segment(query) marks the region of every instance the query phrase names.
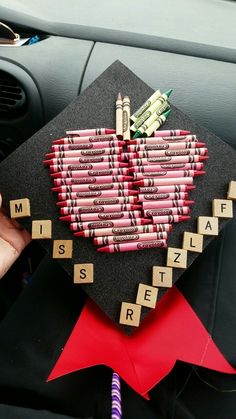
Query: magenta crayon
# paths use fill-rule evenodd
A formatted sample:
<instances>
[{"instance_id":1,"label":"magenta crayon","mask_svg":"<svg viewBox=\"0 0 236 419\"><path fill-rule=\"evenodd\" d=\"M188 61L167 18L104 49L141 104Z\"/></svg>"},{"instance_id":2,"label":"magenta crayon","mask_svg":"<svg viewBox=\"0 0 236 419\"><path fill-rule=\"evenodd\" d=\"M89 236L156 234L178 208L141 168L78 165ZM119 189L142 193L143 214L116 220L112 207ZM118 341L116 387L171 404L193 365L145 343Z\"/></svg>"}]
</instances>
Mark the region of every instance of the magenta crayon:
<instances>
[{"instance_id":1,"label":"magenta crayon","mask_svg":"<svg viewBox=\"0 0 236 419\"><path fill-rule=\"evenodd\" d=\"M203 163L175 163L173 164L167 164L153 165L135 166L131 166L129 169L129 173L136 172L146 172L151 171L156 172L165 170L172 171L181 169L182 170L201 170L205 167Z\"/></svg>"},{"instance_id":2,"label":"magenta crayon","mask_svg":"<svg viewBox=\"0 0 236 419\"><path fill-rule=\"evenodd\" d=\"M111 244L129 242L146 241L157 240L162 239L167 240L168 234L167 236L167 232L163 232L157 233L159 232L154 232L152 233L146 233L122 235L115 235L107 236L95 237L94 240L94 245L107 245Z\"/></svg>"},{"instance_id":3,"label":"magenta crayon","mask_svg":"<svg viewBox=\"0 0 236 419\"><path fill-rule=\"evenodd\" d=\"M111 134L115 133L115 131L114 129L106 128L96 128L94 129L74 130L68 130L67 129L66 134L70 135L71 133L72 135L75 134L78 136L89 136L100 135Z\"/></svg>"},{"instance_id":4,"label":"magenta crayon","mask_svg":"<svg viewBox=\"0 0 236 419\"><path fill-rule=\"evenodd\" d=\"M124 168L114 168L116 169L86 170L70 170L52 173L49 175L53 178L75 178L94 177L98 177L102 176L102 177L114 175L128 175L129 173L128 169Z\"/></svg>"},{"instance_id":5,"label":"magenta crayon","mask_svg":"<svg viewBox=\"0 0 236 419\"><path fill-rule=\"evenodd\" d=\"M208 152L207 148L192 148L194 149L170 150L160 150L142 151L138 151L137 153L137 157L145 158L152 157L161 157L165 156L169 157L180 156L198 155L198 156L202 155L203 156L208 154Z\"/></svg>"},{"instance_id":6,"label":"magenta crayon","mask_svg":"<svg viewBox=\"0 0 236 419\"><path fill-rule=\"evenodd\" d=\"M145 225L130 226L122 227L105 228L93 229L89 229L81 231L74 233L74 236L87 237L97 237L119 235L124 235L142 233L165 232L170 232L172 229L172 224L149 224Z\"/></svg>"},{"instance_id":7,"label":"magenta crayon","mask_svg":"<svg viewBox=\"0 0 236 419\"><path fill-rule=\"evenodd\" d=\"M149 151L156 150L178 150L191 149L202 148L206 146L206 144L202 142L175 142L171 143L151 144L150 144L128 145L127 150L129 152Z\"/></svg>"},{"instance_id":8,"label":"magenta crayon","mask_svg":"<svg viewBox=\"0 0 236 419\"><path fill-rule=\"evenodd\" d=\"M71 164L85 164L89 163L90 164L108 162L116 162L121 160L120 156L118 155L112 155L96 156L80 157L75 155L74 157L67 156L67 152L55 152L57 153L52 153L46 154L47 160L43 161L44 164L48 165ZM70 154L72 153L76 154L78 152L69 152Z\"/></svg>"},{"instance_id":9,"label":"magenta crayon","mask_svg":"<svg viewBox=\"0 0 236 419\"><path fill-rule=\"evenodd\" d=\"M124 143L123 141L111 141L113 142L93 143L88 143L80 144L80 143L72 145L68 144L62 145L53 145L51 146L52 152L68 151L79 150L92 150L108 148L112 149L115 148L123 147Z\"/></svg>"},{"instance_id":10,"label":"magenta crayon","mask_svg":"<svg viewBox=\"0 0 236 419\"><path fill-rule=\"evenodd\" d=\"M125 196L123 197L113 197L93 198L89 198L85 199L81 198L77 199L70 199L62 201L57 202L56 205L60 207L70 207L77 206L104 205L124 204L125 203L135 203L137 202L137 198L133 196Z\"/></svg>"},{"instance_id":11,"label":"magenta crayon","mask_svg":"<svg viewBox=\"0 0 236 419\"><path fill-rule=\"evenodd\" d=\"M190 141L197 142L198 140L196 135L185 135L181 136L177 136L157 137L149 137L137 138L129 141L129 144L137 145L142 144L160 144L168 142L183 142Z\"/></svg>"},{"instance_id":12,"label":"magenta crayon","mask_svg":"<svg viewBox=\"0 0 236 419\"><path fill-rule=\"evenodd\" d=\"M115 182L115 183L119 182L123 182L130 181L133 179L131 176L115 175L117 176L99 176L95 177L75 178L55 178L54 181L54 185L57 186L65 185L86 184L95 184L93 183L101 184Z\"/></svg>"},{"instance_id":13,"label":"magenta crayon","mask_svg":"<svg viewBox=\"0 0 236 419\"><path fill-rule=\"evenodd\" d=\"M107 148L104 148L88 150L80 150L72 149L67 151L61 152L60 151L47 154L46 156L50 158L50 157L53 153L53 157L57 157L61 154L58 153L62 153L68 157L81 157L94 156L111 155L118 154L119 156L122 151L122 147L111 147ZM75 146L69 146L72 147L77 147ZM57 146L60 147L62 146Z\"/></svg>"},{"instance_id":14,"label":"magenta crayon","mask_svg":"<svg viewBox=\"0 0 236 419\"><path fill-rule=\"evenodd\" d=\"M106 162L102 163L97 163L93 164L91 163L74 165L70 164L54 165L50 165L49 168L51 173L56 173L54 172L73 170L71 171L80 170L103 170L111 168L122 168L127 167L128 163L116 162L112 163Z\"/></svg>"},{"instance_id":15,"label":"magenta crayon","mask_svg":"<svg viewBox=\"0 0 236 419\"><path fill-rule=\"evenodd\" d=\"M129 211L106 213L98 213L78 214L73 214L59 217L60 220L63 221L72 223L76 222L85 221L96 220L94 221L103 220L109 220L128 219L132 218L136 219L141 217L141 211L133 210L135 211Z\"/></svg>"},{"instance_id":16,"label":"magenta crayon","mask_svg":"<svg viewBox=\"0 0 236 419\"><path fill-rule=\"evenodd\" d=\"M172 200L162 200L143 202L142 205L143 209L156 209L163 208L180 207L192 205L196 202L192 200L186 200L180 199L176 200L174 199Z\"/></svg>"},{"instance_id":17,"label":"magenta crayon","mask_svg":"<svg viewBox=\"0 0 236 419\"><path fill-rule=\"evenodd\" d=\"M158 209L148 209L144 210L144 216L146 217L154 217L172 215L186 215L190 214L191 209L190 208L186 206L181 206L183 207L162 208ZM153 218L153 222L155 223L156 222Z\"/></svg>"},{"instance_id":18,"label":"magenta crayon","mask_svg":"<svg viewBox=\"0 0 236 419\"><path fill-rule=\"evenodd\" d=\"M137 153L132 153L122 152L120 155L121 160L129 160L137 157Z\"/></svg>"},{"instance_id":19,"label":"magenta crayon","mask_svg":"<svg viewBox=\"0 0 236 419\"><path fill-rule=\"evenodd\" d=\"M146 194L139 194L138 197L138 202L143 202L143 203L152 201L163 200L178 200L182 199L187 200L188 198L188 192L173 192L171 193L162 193L154 194L156 193Z\"/></svg>"},{"instance_id":20,"label":"magenta crayon","mask_svg":"<svg viewBox=\"0 0 236 419\"><path fill-rule=\"evenodd\" d=\"M167 157L167 156L144 158L131 159L129 162L130 166L144 166L149 165L166 164L193 163L202 162L206 160L210 157L206 156L190 155L188 156L177 156Z\"/></svg>"},{"instance_id":21,"label":"magenta crayon","mask_svg":"<svg viewBox=\"0 0 236 419\"><path fill-rule=\"evenodd\" d=\"M181 177L177 178L153 178L143 179L132 183L136 186L152 186L177 185L192 185L193 183L193 177Z\"/></svg>"},{"instance_id":22,"label":"magenta crayon","mask_svg":"<svg viewBox=\"0 0 236 419\"><path fill-rule=\"evenodd\" d=\"M114 212L118 212L137 210L141 209L141 205L131 204L114 204L116 205L86 206L62 207L60 209L60 214L63 215L79 214L88 213L97 213Z\"/></svg>"},{"instance_id":23,"label":"magenta crayon","mask_svg":"<svg viewBox=\"0 0 236 419\"><path fill-rule=\"evenodd\" d=\"M91 136L78 136L75 134L70 134L65 137L58 139L55 140L51 143L57 145L69 144L88 143L113 141L118 139L116 135L114 134L97 135Z\"/></svg>"},{"instance_id":24,"label":"magenta crayon","mask_svg":"<svg viewBox=\"0 0 236 419\"><path fill-rule=\"evenodd\" d=\"M167 244L166 240L155 240L151 241L143 241L145 242L140 241L129 243L116 244L110 245L100 248L97 249L98 252L111 253L124 252L129 251L144 250L152 248L166 248Z\"/></svg>"},{"instance_id":25,"label":"magenta crayon","mask_svg":"<svg viewBox=\"0 0 236 419\"><path fill-rule=\"evenodd\" d=\"M192 177L201 176L205 174L206 173L203 169L203 171L195 170L187 170L181 171L183 170L175 171L162 171L152 172L154 171L139 173L133 173L134 180L139 180L147 178L166 178L185 177Z\"/></svg>"},{"instance_id":26,"label":"magenta crayon","mask_svg":"<svg viewBox=\"0 0 236 419\"><path fill-rule=\"evenodd\" d=\"M105 191L121 190L134 188L132 182L113 182L115 183L94 184L84 184L79 185L77 184L65 185L57 186L50 189L54 192L70 192L68 193L74 192Z\"/></svg>"},{"instance_id":27,"label":"magenta crayon","mask_svg":"<svg viewBox=\"0 0 236 419\"><path fill-rule=\"evenodd\" d=\"M154 133L152 135L156 137L174 136L186 135L190 134L190 131L186 130L156 130L158 131L154 131Z\"/></svg>"},{"instance_id":28,"label":"magenta crayon","mask_svg":"<svg viewBox=\"0 0 236 419\"><path fill-rule=\"evenodd\" d=\"M176 192L178 193L183 192L187 192L196 188L196 186L195 185L191 185L171 184L172 185L160 186L155 186L143 187L139 187L139 193L142 194L146 193L150 194L165 193L171 193Z\"/></svg>"},{"instance_id":29,"label":"magenta crayon","mask_svg":"<svg viewBox=\"0 0 236 419\"><path fill-rule=\"evenodd\" d=\"M191 217L187 215L162 215L158 216L153 216L153 223L157 224L162 223L177 223L181 222L188 221Z\"/></svg>"},{"instance_id":30,"label":"magenta crayon","mask_svg":"<svg viewBox=\"0 0 236 419\"><path fill-rule=\"evenodd\" d=\"M90 229L109 228L118 227L135 226L140 225L151 224L151 219L137 218L129 218L125 219L115 219L111 220L97 221L79 222L70 224L70 229L75 231L76 230L85 230Z\"/></svg>"},{"instance_id":31,"label":"magenta crayon","mask_svg":"<svg viewBox=\"0 0 236 419\"><path fill-rule=\"evenodd\" d=\"M138 194L138 190L125 189L123 190L110 190L100 191L70 192L59 193L57 198L61 201L69 199L76 199L83 198L85 199L103 197L125 197L134 196Z\"/></svg>"}]
</instances>

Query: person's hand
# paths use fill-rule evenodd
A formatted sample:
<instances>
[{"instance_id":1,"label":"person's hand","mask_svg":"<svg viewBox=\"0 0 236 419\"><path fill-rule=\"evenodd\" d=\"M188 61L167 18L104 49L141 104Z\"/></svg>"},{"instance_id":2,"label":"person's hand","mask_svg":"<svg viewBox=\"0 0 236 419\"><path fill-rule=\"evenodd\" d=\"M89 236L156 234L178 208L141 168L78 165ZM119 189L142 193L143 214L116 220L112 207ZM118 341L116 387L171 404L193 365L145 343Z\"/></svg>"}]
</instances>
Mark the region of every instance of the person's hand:
<instances>
[{"instance_id":1,"label":"person's hand","mask_svg":"<svg viewBox=\"0 0 236 419\"><path fill-rule=\"evenodd\" d=\"M20 226L16 220L10 219L6 216L2 207L2 198L0 194L0 277L1 279L18 257L22 251L31 240L30 234L24 229Z\"/></svg>"}]
</instances>

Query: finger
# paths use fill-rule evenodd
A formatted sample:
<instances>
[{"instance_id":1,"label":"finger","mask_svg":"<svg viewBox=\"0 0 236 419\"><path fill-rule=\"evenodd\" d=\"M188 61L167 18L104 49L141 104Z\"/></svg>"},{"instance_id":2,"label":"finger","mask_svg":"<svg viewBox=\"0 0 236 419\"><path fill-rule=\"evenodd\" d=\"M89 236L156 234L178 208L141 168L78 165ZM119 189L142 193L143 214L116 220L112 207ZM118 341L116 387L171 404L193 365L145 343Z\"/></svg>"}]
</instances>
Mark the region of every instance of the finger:
<instances>
[{"instance_id":1,"label":"finger","mask_svg":"<svg viewBox=\"0 0 236 419\"><path fill-rule=\"evenodd\" d=\"M10 268L14 262L15 262L19 255L19 252L6 241L0 237L0 278L2 278Z\"/></svg>"}]
</instances>

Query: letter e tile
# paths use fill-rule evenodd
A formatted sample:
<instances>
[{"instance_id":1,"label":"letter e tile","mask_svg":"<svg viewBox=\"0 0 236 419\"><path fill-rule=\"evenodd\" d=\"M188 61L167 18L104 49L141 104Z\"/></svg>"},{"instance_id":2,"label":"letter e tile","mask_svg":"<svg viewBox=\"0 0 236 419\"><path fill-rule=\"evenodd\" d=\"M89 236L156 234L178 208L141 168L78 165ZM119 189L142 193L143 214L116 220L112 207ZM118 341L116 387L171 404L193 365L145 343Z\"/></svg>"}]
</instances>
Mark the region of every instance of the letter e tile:
<instances>
[{"instance_id":1,"label":"letter e tile","mask_svg":"<svg viewBox=\"0 0 236 419\"><path fill-rule=\"evenodd\" d=\"M136 304L139 304L143 306L151 308L155 308L156 304L157 297L158 293L158 289L155 287L150 286L145 284L140 283L138 289L137 297L136 300Z\"/></svg>"}]
</instances>

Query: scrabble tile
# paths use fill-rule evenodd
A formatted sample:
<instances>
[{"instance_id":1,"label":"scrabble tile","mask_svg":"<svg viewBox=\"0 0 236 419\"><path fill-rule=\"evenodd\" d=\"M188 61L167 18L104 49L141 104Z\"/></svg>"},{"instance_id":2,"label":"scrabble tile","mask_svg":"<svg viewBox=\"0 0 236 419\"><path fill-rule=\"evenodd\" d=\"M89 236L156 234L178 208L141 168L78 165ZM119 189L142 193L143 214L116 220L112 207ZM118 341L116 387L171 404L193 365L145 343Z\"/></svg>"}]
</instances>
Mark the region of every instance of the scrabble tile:
<instances>
[{"instance_id":1,"label":"scrabble tile","mask_svg":"<svg viewBox=\"0 0 236 419\"><path fill-rule=\"evenodd\" d=\"M171 267L153 266L152 277L152 285L155 287L168 287L166 288L172 287L172 282L173 270Z\"/></svg>"},{"instance_id":2,"label":"scrabble tile","mask_svg":"<svg viewBox=\"0 0 236 419\"><path fill-rule=\"evenodd\" d=\"M184 232L183 239L183 249L195 252L201 253L203 250L203 236L204 235L190 232Z\"/></svg>"},{"instance_id":3,"label":"scrabble tile","mask_svg":"<svg viewBox=\"0 0 236 419\"><path fill-rule=\"evenodd\" d=\"M10 217L13 218L19 218L28 217L31 215L30 210L30 202L28 198L22 198L24 199L11 200L10 203Z\"/></svg>"},{"instance_id":4,"label":"scrabble tile","mask_svg":"<svg viewBox=\"0 0 236 419\"><path fill-rule=\"evenodd\" d=\"M227 197L229 199L236 200L236 181L230 181L228 190Z\"/></svg>"},{"instance_id":5,"label":"scrabble tile","mask_svg":"<svg viewBox=\"0 0 236 419\"><path fill-rule=\"evenodd\" d=\"M155 287L150 286L145 284L140 283L138 289L137 297L136 300L136 304L139 304L143 306L151 308L155 308L156 304L157 297L158 293L158 289Z\"/></svg>"},{"instance_id":6,"label":"scrabble tile","mask_svg":"<svg viewBox=\"0 0 236 419\"><path fill-rule=\"evenodd\" d=\"M219 231L218 222L218 218L214 217L200 216L198 218L198 234L209 235L218 235L218 229Z\"/></svg>"},{"instance_id":7,"label":"scrabble tile","mask_svg":"<svg viewBox=\"0 0 236 419\"><path fill-rule=\"evenodd\" d=\"M213 217L228 218L233 218L233 201L228 199L214 199L212 202Z\"/></svg>"},{"instance_id":8,"label":"scrabble tile","mask_svg":"<svg viewBox=\"0 0 236 419\"><path fill-rule=\"evenodd\" d=\"M32 239L51 239L52 237L52 221L50 220L33 220L32 223Z\"/></svg>"},{"instance_id":9,"label":"scrabble tile","mask_svg":"<svg viewBox=\"0 0 236 419\"><path fill-rule=\"evenodd\" d=\"M68 258L72 258L72 247L73 241L71 240L54 240L53 243L53 258L61 259Z\"/></svg>"},{"instance_id":10,"label":"scrabble tile","mask_svg":"<svg viewBox=\"0 0 236 419\"><path fill-rule=\"evenodd\" d=\"M75 284L79 284L92 283L94 282L94 265L91 263L87 263L89 264L74 264L74 275L73 280Z\"/></svg>"},{"instance_id":11,"label":"scrabble tile","mask_svg":"<svg viewBox=\"0 0 236 419\"><path fill-rule=\"evenodd\" d=\"M168 247L167 254L167 266L171 267L182 268L187 268L187 250L178 248L174 248Z\"/></svg>"},{"instance_id":12,"label":"scrabble tile","mask_svg":"<svg viewBox=\"0 0 236 419\"><path fill-rule=\"evenodd\" d=\"M119 323L122 324L131 326L138 327L140 323L141 310L141 306L140 305L124 302L122 302L120 316Z\"/></svg>"}]
</instances>

